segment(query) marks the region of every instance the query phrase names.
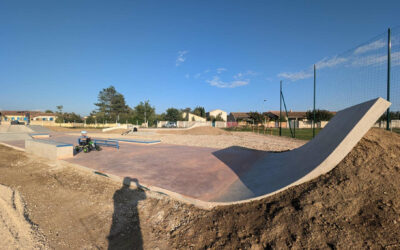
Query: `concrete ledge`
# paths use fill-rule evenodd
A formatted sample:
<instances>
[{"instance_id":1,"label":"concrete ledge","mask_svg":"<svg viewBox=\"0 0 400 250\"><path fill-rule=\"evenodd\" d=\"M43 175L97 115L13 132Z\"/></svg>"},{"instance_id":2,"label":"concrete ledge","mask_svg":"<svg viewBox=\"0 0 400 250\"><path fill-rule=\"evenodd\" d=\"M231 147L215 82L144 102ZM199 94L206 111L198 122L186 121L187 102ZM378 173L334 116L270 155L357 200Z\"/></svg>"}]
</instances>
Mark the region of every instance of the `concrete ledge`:
<instances>
[{"instance_id":1,"label":"concrete ledge","mask_svg":"<svg viewBox=\"0 0 400 250\"><path fill-rule=\"evenodd\" d=\"M26 140L25 141L25 151L32 154L50 159L62 159L69 158L73 157L73 145L71 144L62 143L51 141L35 139L28 139Z\"/></svg>"},{"instance_id":2,"label":"concrete ledge","mask_svg":"<svg viewBox=\"0 0 400 250\"><path fill-rule=\"evenodd\" d=\"M128 143L146 144L156 144L162 142L159 140L153 140L151 141L147 140L143 140L127 139L111 138L107 139L111 141L116 141Z\"/></svg>"},{"instance_id":3,"label":"concrete ledge","mask_svg":"<svg viewBox=\"0 0 400 250\"><path fill-rule=\"evenodd\" d=\"M44 138L48 138L51 136L47 133L34 133L30 134L31 137L35 139Z\"/></svg>"}]
</instances>

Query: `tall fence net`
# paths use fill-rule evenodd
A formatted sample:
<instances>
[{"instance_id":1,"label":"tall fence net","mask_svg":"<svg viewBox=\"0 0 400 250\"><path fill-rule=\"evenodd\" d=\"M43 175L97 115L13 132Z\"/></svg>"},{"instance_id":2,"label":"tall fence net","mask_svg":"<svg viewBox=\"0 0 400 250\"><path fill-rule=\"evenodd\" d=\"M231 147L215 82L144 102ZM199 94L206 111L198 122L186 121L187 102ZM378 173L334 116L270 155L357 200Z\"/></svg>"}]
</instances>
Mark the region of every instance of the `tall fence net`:
<instances>
[{"instance_id":1,"label":"tall fence net","mask_svg":"<svg viewBox=\"0 0 400 250\"><path fill-rule=\"evenodd\" d=\"M356 47L334 56L326 57L315 63L316 91L315 90L316 109L332 111L338 111L347 107L379 97L387 99L388 83L388 66L390 70L390 101L392 104L390 108L391 114L391 129L400 129L400 26L390 30L390 36L388 31L381 34ZM291 110L302 111L313 110L314 94L314 65L310 65L307 69L296 72L279 74L283 81L283 93L287 108ZM386 115L379 119L386 125ZM388 48L389 40L391 44L390 54ZM389 65L388 55L390 55L390 68Z\"/></svg>"}]
</instances>

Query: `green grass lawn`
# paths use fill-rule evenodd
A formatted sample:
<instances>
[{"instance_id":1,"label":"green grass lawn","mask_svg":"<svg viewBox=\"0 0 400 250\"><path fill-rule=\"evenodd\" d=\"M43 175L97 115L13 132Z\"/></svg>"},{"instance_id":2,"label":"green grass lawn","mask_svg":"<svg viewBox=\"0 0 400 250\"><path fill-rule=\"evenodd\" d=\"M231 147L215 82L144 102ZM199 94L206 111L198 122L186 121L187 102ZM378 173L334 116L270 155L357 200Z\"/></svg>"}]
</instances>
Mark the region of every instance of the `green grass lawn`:
<instances>
[{"instance_id":1,"label":"green grass lawn","mask_svg":"<svg viewBox=\"0 0 400 250\"><path fill-rule=\"evenodd\" d=\"M303 140L310 140L313 138L313 134L312 129L304 128L300 129L296 129L295 132L295 138ZM239 127L235 128L226 128L225 130L229 131L238 132L253 132L253 128L249 127ZM279 136L279 128L267 128L265 132L265 134ZM292 137L291 132L290 134L290 129L286 128L282 128L282 136L288 137ZM264 134L264 130L263 129L257 130L255 127L254 132L255 133ZM315 131L316 135L321 129L316 127ZM292 130L294 133L293 129Z\"/></svg>"}]
</instances>

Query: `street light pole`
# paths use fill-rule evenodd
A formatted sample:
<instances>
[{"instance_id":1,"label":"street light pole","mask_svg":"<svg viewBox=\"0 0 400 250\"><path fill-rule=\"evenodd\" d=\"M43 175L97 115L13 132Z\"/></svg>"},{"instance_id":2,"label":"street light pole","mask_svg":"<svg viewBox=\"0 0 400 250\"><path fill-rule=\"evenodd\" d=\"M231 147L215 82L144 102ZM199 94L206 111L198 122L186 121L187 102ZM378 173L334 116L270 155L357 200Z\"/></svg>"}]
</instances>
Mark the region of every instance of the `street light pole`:
<instances>
[{"instance_id":1,"label":"street light pole","mask_svg":"<svg viewBox=\"0 0 400 250\"><path fill-rule=\"evenodd\" d=\"M263 102L263 109L264 111L265 105L265 101L266 103L267 99L264 99ZM264 116L264 125L265 127L266 119L265 114ZM263 115L263 111L262 112Z\"/></svg>"}]
</instances>

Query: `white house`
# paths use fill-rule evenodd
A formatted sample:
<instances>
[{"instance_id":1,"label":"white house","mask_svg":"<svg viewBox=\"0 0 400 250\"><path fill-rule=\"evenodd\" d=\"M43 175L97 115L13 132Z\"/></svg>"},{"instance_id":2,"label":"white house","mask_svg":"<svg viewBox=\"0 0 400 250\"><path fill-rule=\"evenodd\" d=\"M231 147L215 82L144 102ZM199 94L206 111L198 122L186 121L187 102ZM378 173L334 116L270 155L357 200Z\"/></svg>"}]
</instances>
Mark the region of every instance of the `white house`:
<instances>
[{"instance_id":1,"label":"white house","mask_svg":"<svg viewBox=\"0 0 400 250\"><path fill-rule=\"evenodd\" d=\"M217 117L219 114L223 120L226 121L227 121L227 112L224 111L220 109L217 109L207 112L207 117L212 117L210 116Z\"/></svg>"}]
</instances>

